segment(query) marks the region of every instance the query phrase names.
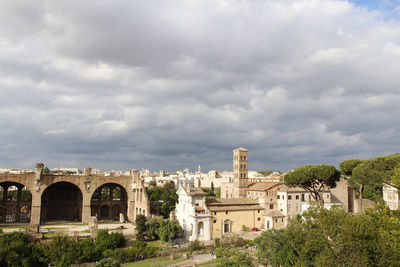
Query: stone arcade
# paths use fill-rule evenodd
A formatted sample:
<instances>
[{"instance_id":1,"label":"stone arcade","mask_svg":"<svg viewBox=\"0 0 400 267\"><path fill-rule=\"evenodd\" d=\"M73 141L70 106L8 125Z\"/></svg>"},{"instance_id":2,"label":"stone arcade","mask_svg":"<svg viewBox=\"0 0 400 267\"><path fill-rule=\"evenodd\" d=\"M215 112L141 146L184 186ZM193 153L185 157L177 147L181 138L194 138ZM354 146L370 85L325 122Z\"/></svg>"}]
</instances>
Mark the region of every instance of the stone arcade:
<instances>
[{"instance_id":1,"label":"stone arcade","mask_svg":"<svg viewBox=\"0 0 400 267\"><path fill-rule=\"evenodd\" d=\"M131 170L129 176L106 176L92 175L90 168L85 169L84 175L65 175L43 174L43 163L37 163L34 174L0 174L0 186L2 190L0 197L0 223L30 223L31 229L37 231L39 225L51 222L80 222L88 224L91 216L95 216L100 220L108 220L117 221L122 219L133 222L138 214L142 214L146 216L150 215L149 202L145 191L144 182L140 177L140 173L136 170Z\"/></svg>"}]
</instances>

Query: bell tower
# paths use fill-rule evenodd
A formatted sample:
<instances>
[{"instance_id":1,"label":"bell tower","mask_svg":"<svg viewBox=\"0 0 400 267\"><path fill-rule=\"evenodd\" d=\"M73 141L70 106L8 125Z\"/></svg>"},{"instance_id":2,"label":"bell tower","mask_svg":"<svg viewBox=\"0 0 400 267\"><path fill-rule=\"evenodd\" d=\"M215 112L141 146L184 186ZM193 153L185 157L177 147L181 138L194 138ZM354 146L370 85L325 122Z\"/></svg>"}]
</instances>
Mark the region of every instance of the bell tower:
<instances>
[{"instance_id":1,"label":"bell tower","mask_svg":"<svg viewBox=\"0 0 400 267\"><path fill-rule=\"evenodd\" d=\"M233 162L234 182L233 197L236 198L246 198L246 195L248 187L248 150L244 148L241 147L234 150L233 151Z\"/></svg>"}]
</instances>

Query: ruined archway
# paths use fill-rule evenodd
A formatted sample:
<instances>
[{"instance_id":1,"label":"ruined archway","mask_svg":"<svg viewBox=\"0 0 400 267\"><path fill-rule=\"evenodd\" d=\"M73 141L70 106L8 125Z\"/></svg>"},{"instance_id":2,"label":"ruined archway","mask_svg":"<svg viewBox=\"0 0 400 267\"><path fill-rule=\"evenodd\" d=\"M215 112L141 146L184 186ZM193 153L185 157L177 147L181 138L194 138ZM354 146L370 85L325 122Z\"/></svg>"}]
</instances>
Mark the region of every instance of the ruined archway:
<instances>
[{"instance_id":1,"label":"ruined archway","mask_svg":"<svg viewBox=\"0 0 400 267\"><path fill-rule=\"evenodd\" d=\"M43 223L51 221L67 221L82 222L82 194L80 189L75 185L71 183L67 182L58 182L53 184L46 188L42 195L41 200L41 220Z\"/></svg>"},{"instance_id":2,"label":"ruined archway","mask_svg":"<svg viewBox=\"0 0 400 267\"><path fill-rule=\"evenodd\" d=\"M91 216L97 216L98 220L109 221L116 221L120 220L120 214L124 214L123 215L125 219L127 215L127 193L125 189L121 185L114 183L108 183L102 185L95 190L92 196L91 201Z\"/></svg>"},{"instance_id":3,"label":"ruined archway","mask_svg":"<svg viewBox=\"0 0 400 267\"><path fill-rule=\"evenodd\" d=\"M0 185L0 223L30 223L32 195L28 189L22 184L14 182L2 182Z\"/></svg>"}]
</instances>

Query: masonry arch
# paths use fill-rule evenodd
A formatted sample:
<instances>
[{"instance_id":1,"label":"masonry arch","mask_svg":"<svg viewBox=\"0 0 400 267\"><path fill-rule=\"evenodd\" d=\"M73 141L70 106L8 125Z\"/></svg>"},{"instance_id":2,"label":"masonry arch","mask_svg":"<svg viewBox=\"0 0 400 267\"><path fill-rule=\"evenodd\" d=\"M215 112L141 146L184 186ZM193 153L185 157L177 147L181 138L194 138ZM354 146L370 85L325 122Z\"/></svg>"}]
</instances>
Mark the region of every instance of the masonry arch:
<instances>
[{"instance_id":1,"label":"masonry arch","mask_svg":"<svg viewBox=\"0 0 400 267\"><path fill-rule=\"evenodd\" d=\"M62 182L57 182L47 187L42 194L41 201L41 219L42 223L53 221L65 221L82 222L82 193L79 187L74 184L69 182L61 181Z\"/></svg>"},{"instance_id":2,"label":"masonry arch","mask_svg":"<svg viewBox=\"0 0 400 267\"><path fill-rule=\"evenodd\" d=\"M26 186L20 183L8 181L0 182L0 223L30 223L32 196L29 190L27 190Z\"/></svg>"},{"instance_id":3,"label":"masonry arch","mask_svg":"<svg viewBox=\"0 0 400 267\"><path fill-rule=\"evenodd\" d=\"M123 214L124 218L127 218L127 193L124 187L119 184L115 183L106 183L97 188L93 193L91 199L91 216L97 216L98 219L104 221L120 221L120 214Z\"/></svg>"},{"instance_id":4,"label":"masonry arch","mask_svg":"<svg viewBox=\"0 0 400 267\"><path fill-rule=\"evenodd\" d=\"M203 236L204 234L204 224L202 221L198 223L198 234L199 236Z\"/></svg>"}]
</instances>

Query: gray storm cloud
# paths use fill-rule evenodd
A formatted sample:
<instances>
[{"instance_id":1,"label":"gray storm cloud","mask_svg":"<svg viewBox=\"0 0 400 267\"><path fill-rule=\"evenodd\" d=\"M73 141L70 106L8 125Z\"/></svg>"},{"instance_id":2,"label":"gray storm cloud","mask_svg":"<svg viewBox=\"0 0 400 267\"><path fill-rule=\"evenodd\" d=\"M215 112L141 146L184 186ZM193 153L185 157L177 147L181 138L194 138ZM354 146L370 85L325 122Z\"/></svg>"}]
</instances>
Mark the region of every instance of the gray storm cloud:
<instances>
[{"instance_id":1,"label":"gray storm cloud","mask_svg":"<svg viewBox=\"0 0 400 267\"><path fill-rule=\"evenodd\" d=\"M346 1L321 0L271 1L203 1L1 1L0 20L0 166L31 168L38 160L53 168L62 165L108 169L148 168L154 171L164 169L171 171L188 167L195 169L199 163L206 169L231 170L231 150L242 145L250 150L250 169L289 170L303 164L320 163L338 164L342 160L356 157L365 158L399 151L399 125L397 121L400 97L400 25L397 19L384 19L384 14L358 7Z\"/></svg>"}]
</instances>

